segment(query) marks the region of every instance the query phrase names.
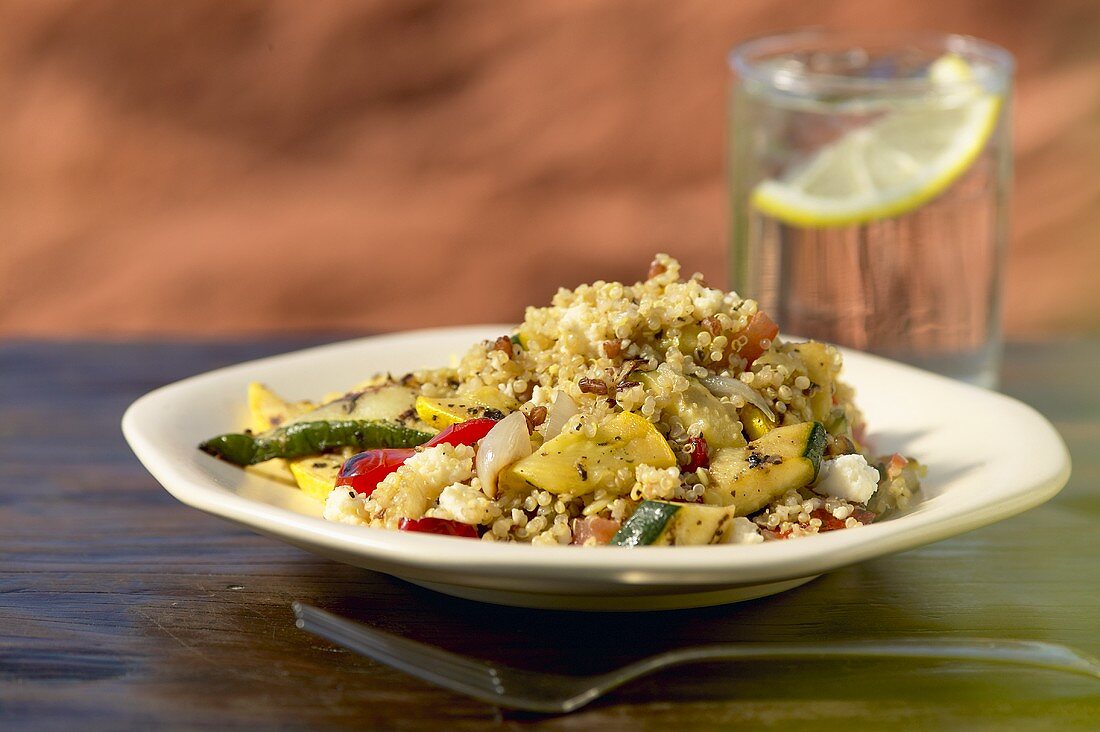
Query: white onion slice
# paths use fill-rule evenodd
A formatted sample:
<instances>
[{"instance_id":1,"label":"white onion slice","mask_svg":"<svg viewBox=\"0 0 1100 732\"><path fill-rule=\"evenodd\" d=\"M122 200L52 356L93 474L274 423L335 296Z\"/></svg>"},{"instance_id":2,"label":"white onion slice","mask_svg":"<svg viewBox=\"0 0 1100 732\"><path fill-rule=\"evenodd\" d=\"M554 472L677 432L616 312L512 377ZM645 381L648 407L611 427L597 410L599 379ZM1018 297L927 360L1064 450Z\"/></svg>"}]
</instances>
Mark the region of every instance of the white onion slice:
<instances>
[{"instance_id":1,"label":"white onion slice","mask_svg":"<svg viewBox=\"0 0 1100 732\"><path fill-rule=\"evenodd\" d=\"M701 379L702 383L715 395L728 397L739 396L760 409L773 422L777 421L774 413L762 396L738 378L720 375L711 375Z\"/></svg>"},{"instance_id":2,"label":"white onion slice","mask_svg":"<svg viewBox=\"0 0 1100 732\"><path fill-rule=\"evenodd\" d=\"M491 498L496 496L498 476L505 467L531 454L532 448L525 415L521 412L517 411L500 420L479 443L475 463L476 473L485 494Z\"/></svg>"},{"instance_id":3,"label":"white onion slice","mask_svg":"<svg viewBox=\"0 0 1100 732\"><path fill-rule=\"evenodd\" d=\"M559 390L554 397L541 430L544 438L548 441L558 436L562 431L569 419L577 414L579 410L573 399L563 391Z\"/></svg>"}]
</instances>

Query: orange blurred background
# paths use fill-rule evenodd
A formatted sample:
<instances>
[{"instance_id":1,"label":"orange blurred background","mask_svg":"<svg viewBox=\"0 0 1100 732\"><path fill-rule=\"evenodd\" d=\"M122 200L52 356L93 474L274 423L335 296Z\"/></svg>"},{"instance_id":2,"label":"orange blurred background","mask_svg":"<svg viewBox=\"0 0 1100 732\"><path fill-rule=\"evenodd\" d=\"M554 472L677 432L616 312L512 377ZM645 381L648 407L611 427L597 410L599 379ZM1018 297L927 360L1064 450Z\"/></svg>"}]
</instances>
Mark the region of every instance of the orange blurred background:
<instances>
[{"instance_id":1,"label":"orange blurred background","mask_svg":"<svg viewBox=\"0 0 1100 732\"><path fill-rule=\"evenodd\" d=\"M728 48L745 37L802 26L931 29L973 34L1004 45L1017 55L1016 186L1006 300L1007 332L1015 337L1100 330L1100 246L1100 4L1089 0L1046 1L646 2L631 0L335 3L182 0L174 2L9 2L0 6L0 336L118 336L254 334L281 331L369 331L457 323L519 320L524 304L543 302L562 283L640 277L654 251L669 251L716 283L725 281L726 206L724 168Z\"/></svg>"}]
</instances>

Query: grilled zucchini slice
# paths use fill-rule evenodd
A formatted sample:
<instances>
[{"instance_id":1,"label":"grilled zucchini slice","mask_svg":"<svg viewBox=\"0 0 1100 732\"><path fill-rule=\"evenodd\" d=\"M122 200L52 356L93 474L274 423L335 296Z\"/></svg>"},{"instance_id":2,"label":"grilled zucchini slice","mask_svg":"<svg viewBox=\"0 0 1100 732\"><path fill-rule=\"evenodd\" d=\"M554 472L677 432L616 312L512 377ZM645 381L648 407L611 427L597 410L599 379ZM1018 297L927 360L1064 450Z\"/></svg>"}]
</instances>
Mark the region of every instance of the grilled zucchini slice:
<instances>
[{"instance_id":1,"label":"grilled zucchini slice","mask_svg":"<svg viewBox=\"0 0 1100 732\"><path fill-rule=\"evenodd\" d=\"M793 349L801 358L806 368L808 377L817 388L809 399L814 420L824 421L828 418L832 409L832 400L835 389L835 376L833 362L833 355L826 344L814 341L809 341L795 345Z\"/></svg>"},{"instance_id":2,"label":"grilled zucchini slice","mask_svg":"<svg viewBox=\"0 0 1100 732\"><path fill-rule=\"evenodd\" d=\"M820 422L808 422L776 428L742 448L730 448L719 450L712 456L709 471L709 482L705 492L705 500L708 504L732 507L738 516L746 516L757 511L789 490L804 487L816 479L826 444L826 431Z\"/></svg>"},{"instance_id":3,"label":"grilled zucchini slice","mask_svg":"<svg viewBox=\"0 0 1100 732\"><path fill-rule=\"evenodd\" d=\"M634 468L643 463L659 468L668 468L678 464L669 444L652 423L638 414L622 412L601 423L594 437L588 437L583 431L569 430L543 444L537 451L504 469L498 482L504 490L520 490L541 489L555 494L568 493L574 496L588 494L600 487L616 493L626 493L634 483Z\"/></svg>"},{"instance_id":4,"label":"grilled zucchini slice","mask_svg":"<svg viewBox=\"0 0 1100 732\"><path fill-rule=\"evenodd\" d=\"M343 455L321 455L300 458L289 461L289 468L299 488L309 496L323 502L327 499L334 487L344 460Z\"/></svg>"},{"instance_id":5,"label":"grilled zucchini slice","mask_svg":"<svg viewBox=\"0 0 1100 732\"><path fill-rule=\"evenodd\" d=\"M423 422L438 429L473 419L482 418L500 419L519 408L519 402L492 387L484 387L469 393L437 398L420 396L415 399L416 413Z\"/></svg>"},{"instance_id":6,"label":"grilled zucchini slice","mask_svg":"<svg viewBox=\"0 0 1100 732\"><path fill-rule=\"evenodd\" d=\"M643 502L610 541L610 545L629 546L654 545L699 545L723 543L729 540L735 511L731 508L687 503L676 503L648 500Z\"/></svg>"}]
</instances>

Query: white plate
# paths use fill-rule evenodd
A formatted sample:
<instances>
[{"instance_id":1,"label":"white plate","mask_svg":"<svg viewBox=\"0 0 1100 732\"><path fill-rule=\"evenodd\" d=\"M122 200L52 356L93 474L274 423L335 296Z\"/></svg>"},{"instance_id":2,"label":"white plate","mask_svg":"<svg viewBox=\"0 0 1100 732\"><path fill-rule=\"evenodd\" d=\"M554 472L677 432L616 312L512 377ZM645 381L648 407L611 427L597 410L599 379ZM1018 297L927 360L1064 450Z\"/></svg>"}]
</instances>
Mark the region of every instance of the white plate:
<instances>
[{"instance_id":1,"label":"white plate","mask_svg":"<svg viewBox=\"0 0 1100 732\"><path fill-rule=\"evenodd\" d=\"M122 423L127 442L154 477L182 502L332 559L390 574L449 594L496 603L533 607L587 609L662 609L720 604L781 592L836 568L931 543L1008 517L1043 503L1062 489L1071 471L1065 443L1045 418L1027 406L1010 398L860 352L845 351L845 379L856 387L876 451L912 454L930 467L919 500L903 514L866 527L750 546L615 548L538 547L499 544L432 535L387 531L330 523L320 518L321 505L296 489L243 471L195 449L200 440L246 424L245 397L248 382L261 380L288 398L306 398L348 387L377 371L399 372L443 364L477 340L507 332L508 326L482 326L411 332L349 341L240 364L178 382L141 397L127 410Z\"/></svg>"}]
</instances>

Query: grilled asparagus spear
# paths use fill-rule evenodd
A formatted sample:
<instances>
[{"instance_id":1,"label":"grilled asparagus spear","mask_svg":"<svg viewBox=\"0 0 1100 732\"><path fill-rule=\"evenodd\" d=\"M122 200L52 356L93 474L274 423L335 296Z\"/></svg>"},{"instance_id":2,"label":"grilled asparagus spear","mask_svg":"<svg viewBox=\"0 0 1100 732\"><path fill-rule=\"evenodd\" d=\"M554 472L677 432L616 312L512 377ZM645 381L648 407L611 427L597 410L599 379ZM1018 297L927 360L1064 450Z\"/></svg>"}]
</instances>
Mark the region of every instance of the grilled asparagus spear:
<instances>
[{"instance_id":1,"label":"grilled asparagus spear","mask_svg":"<svg viewBox=\"0 0 1100 732\"><path fill-rule=\"evenodd\" d=\"M406 448L420 445L433 437L432 433L410 428L390 421L345 419L339 420L297 422L257 435L242 433L223 434L205 441L199 446L203 451L237 465L251 465L275 458L292 458L323 453L340 447L350 447L361 450L375 448Z\"/></svg>"}]
</instances>

